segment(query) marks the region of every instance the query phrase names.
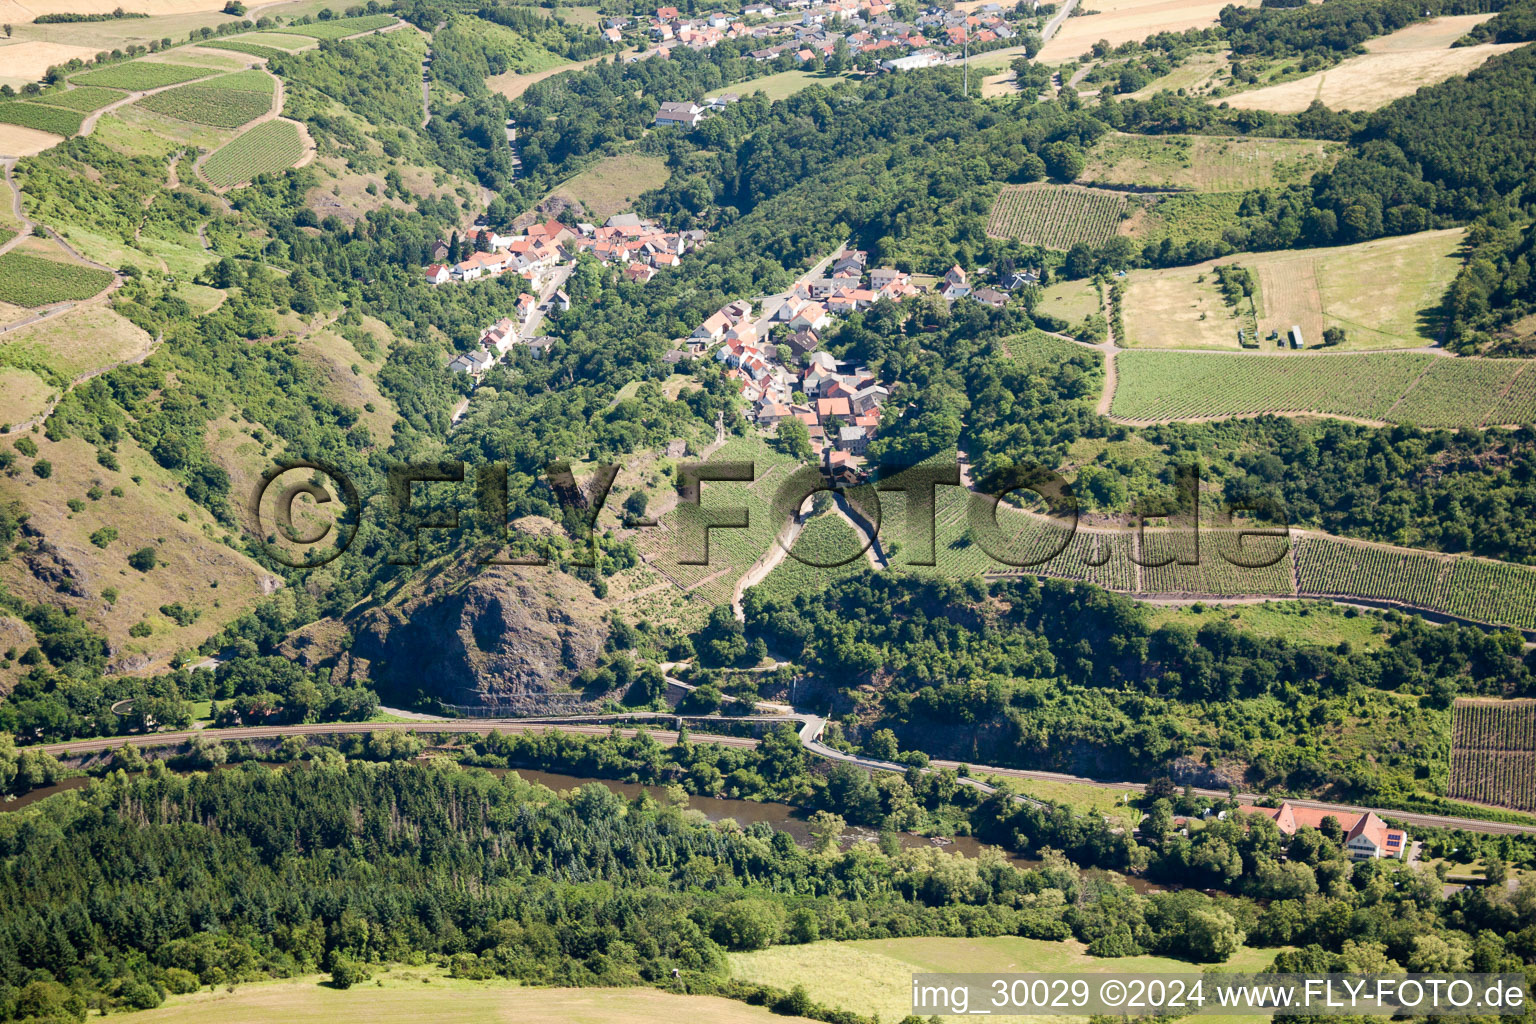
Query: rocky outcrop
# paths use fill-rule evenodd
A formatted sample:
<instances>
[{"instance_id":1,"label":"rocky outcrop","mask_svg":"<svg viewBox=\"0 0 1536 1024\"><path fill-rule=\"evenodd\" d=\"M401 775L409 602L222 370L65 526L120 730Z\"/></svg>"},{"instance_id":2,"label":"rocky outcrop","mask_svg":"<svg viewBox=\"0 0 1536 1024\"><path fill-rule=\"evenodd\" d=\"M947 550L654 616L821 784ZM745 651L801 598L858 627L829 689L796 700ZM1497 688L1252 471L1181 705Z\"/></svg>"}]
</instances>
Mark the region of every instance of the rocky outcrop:
<instances>
[{"instance_id":1,"label":"rocky outcrop","mask_svg":"<svg viewBox=\"0 0 1536 1024\"><path fill-rule=\"evenodd\" d=\"M461 584L443 588L440 576L408 598L383 608L371 608L347 620L352 642L336 655L337 677L367 682L384 694L412 700L421 692L453 705L510 713L565 712L589 708L593 703L568 688L574 674L595 663L608 633L603 607L584 583L551 567L482 567L471 570Z\"/></svg>"}]
</instances>

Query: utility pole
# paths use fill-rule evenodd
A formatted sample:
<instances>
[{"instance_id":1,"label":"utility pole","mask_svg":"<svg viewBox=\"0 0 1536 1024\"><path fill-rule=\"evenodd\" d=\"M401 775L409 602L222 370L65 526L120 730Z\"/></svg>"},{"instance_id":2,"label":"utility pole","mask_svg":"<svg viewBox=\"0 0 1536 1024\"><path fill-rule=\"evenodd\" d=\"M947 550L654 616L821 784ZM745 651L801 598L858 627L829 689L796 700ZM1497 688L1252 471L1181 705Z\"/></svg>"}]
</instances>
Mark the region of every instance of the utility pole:
<instances>
[{"instance_id":1,"label":"utility pole","mask_svg":"<svg viewBox=\"0 0 1536 1024\"><path fill-rule=\"evenodd\" d=\"M968 53L969 35L968 14L964 23L963 61L964 65L963 74L963 96L968 99L968 84L969 72Z\"/></svg>"}]
</instances>

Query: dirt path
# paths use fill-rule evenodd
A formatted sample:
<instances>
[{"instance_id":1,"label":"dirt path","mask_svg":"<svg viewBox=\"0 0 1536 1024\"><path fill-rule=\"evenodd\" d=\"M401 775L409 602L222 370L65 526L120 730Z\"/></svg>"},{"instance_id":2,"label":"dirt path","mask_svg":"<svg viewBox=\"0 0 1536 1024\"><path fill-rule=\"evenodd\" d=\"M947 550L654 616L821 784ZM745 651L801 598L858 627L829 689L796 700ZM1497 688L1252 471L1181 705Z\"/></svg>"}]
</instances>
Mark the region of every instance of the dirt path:
<instances>
[{"instance_id":1,"label":"dirt path","mask_svg":"<svg viewBox=\"0 0 1536 1024\"><path fill-rule=\"evenodd\" d=\"M122 360L91 370L74 378L58 397L50 401L42 413L26 421L12 425L10 429L12 433L29 430L44 423L64 398L78 386L90 380L123 366L142 363L156 349L163 339L163 333L153 339L144 351L128 359ZM102 297L96 299L86 301L96 301ZM114 283L113 289L118 285Z\"/></svg>"},{"instance_id":2,"label":"dirt path","mask_svg":"<svg viewBox=\"0 0 1536 1024\"><path fill-rule=\"evenodd\" d=\"M769 548L737 583L733 591L731 606L737 621L746 621L742 601L745 590L761 582L788 556L788 552L803 529L804 521L802 516L798 514L786 522Z\"/></svg>"},{"instance_id":3,"label":"dirt path","mask_svg":"<svg viewBox=\"0 0 1536 1024\"><path fill-rule=\"evenodd\" d=\"M231 144L263 123L278 120L285 121L296 126L305 152L289 169L297 169L306 166L316 158L317 146L304 123L290 118L283 117L281 113L285 105L285 88L282 78L268 71L274 82L273 102L268 111L249 122L234 136L217 149L207 151L198 156L193 165L193 171L199 181L221 197L230 191L246 184L242 182L227 186L217 186L207 178L204 169L207 160L220 149ZM251 66L265 68L266 58L256 58Z\"/></svg>"},{"instance_id":4,"label":"dirt path","mask_svg":"<svg viewBox=\"0 0 1536 1024\"><path fill-rule=\"evenodd\" d=\"M869 522L865 516L849 502L843 492L833 491L834 507L841 518L854 530L865 549L864 554L871 568L877 570L883 570L889 568L888 558L878 538L878 526Z\"/></svg>"},{"instance_id":5,"label":"dirt path","mask_svg":"<svg viewBox=\"0 0 1536 1024\"><path fill-rule=\"evenodd\" d=\"M9 251L33 234L36 225L27 216L23 208L20 190L17 186L13 176L13 169L17 158L7 158L0 161L0 168L3 168L3 177L6 184L10 188L13 215L20 225L14 237L0 245L0 256Z\"/></svg>"}]
</instances>

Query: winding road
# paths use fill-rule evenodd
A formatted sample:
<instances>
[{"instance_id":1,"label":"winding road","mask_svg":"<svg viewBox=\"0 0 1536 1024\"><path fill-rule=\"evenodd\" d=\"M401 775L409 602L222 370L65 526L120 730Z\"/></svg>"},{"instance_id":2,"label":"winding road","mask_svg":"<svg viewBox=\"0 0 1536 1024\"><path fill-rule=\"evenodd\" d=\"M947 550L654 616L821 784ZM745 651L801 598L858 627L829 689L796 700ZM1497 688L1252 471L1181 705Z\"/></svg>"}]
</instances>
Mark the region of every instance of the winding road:
<instances>
[{"instance_id":1,"label":"winding road","mask_svg":"<svg viewBox=\"0 0 1536 1024\"><path fill-rule=\"evenodd\" d=\"M615 716L591 715L511 719L436 719L420 714L410 723L348 723L245 727L211 730L193 730L69 741L31 747L56 755L97 753L129 744L140 748L180 745L200 736L234 740L274 739L291 735L310 736L361 734L379 731L428 732L484 735L493 732L516 733L556 731L582 735L608 735L616 726L623 735L636 735L642 723L673 724L675 728L650 731L661 742L676 743L678 721L689 723L691 740L736 747L756 747L758 739L707 732L708 724L743 723L794 723L805 749L818 756L875 771L905 774L909 766L846 753L824 744L820 737L827 721L823 717L779 704L759 702L755 707L775 711L771 714L681 716L675 713L643 712ZM1063 782L1119 791L1145 792L1143 783L1107 781L1054 772L991 767L935 759L925 771L964 770L959 783L989 794L998 791L986 778ZM1414 826L1462 829L1487 834L1536 834L1536 826L1299 799L1292 799L1293 805L1345 813L1373 812ZM1229 797L1228 791L1196 788L1194 794L1221 799ZM1260 794L1238 793L1239 802L1253 804L1264 798ZM696 688L668 674L668 684L688 690ZM1016 795L1016 800L1044 807L1038 799ZM664 673L676 666L667 663Z\"/></svg>"}]
</instances>

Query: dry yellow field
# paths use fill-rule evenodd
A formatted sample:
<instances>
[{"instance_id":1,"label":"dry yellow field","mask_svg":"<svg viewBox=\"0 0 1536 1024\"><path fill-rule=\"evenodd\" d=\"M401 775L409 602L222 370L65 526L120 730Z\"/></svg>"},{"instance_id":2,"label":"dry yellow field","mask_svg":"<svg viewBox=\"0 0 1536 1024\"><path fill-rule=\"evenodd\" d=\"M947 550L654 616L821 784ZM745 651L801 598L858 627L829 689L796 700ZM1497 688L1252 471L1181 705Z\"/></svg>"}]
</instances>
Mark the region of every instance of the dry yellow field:
<instances>
[{"instance_id":1,"label":"dry yellow field","mask_svg":"<svg viewBox=\"0 0 1536 1024\"><path fill-rule=\"evenodd\" d=\"M1272 330L1283 334L1293 325L1300 326L1309 349L1319 344L1325 327L1340 326L1347 332L1343 349L1415 348L1434 341L1434 327L1427 319L1457 271L1461 229L1446 229L1340 247L1272 253L1235 255L1188 267L1131 272L1123 301L1124 344L1131 347L1239 349L1235 331L1253 321L1235 316L1218 291L1214 267L1235 264L1252 269L1258 281L1256 323L1262 352L1277 351L1275 343L1264 339Z\"/></svg>"},{"instance_id":2,"label":"dry yellow field","mask_svg":"<svg viewBox=\"0 0 1536 1024\"><path fill-rule=\"evenodd\" d=\"M16 354L18 363L44 365L68 379L119 362L140 357L148 352L153 340L148 334L113 311L103 301L79 306L52 319L0 334L0 351Z\"/></svg>"},{"instance_id":3,"label":"dry yellow field","mask_svg":"<svg viewBox=\"0 0 1536 1024\"><path fill-rule=\"evenodd\" d=\"M664 185L669 174L664 157L625 153L603 159L567 181L551 192L551 196L557 196L580 202L595 223L601 223L609 217L632 208L636 199L643 193Z\"/></svg>"},{"instance_id":4,"label":"dry yellow field","mask_svg":"<svg viewBox=\"0 0 1536 1024\"><path fill-rule=\"evenodd\" d=\"M510 72L486 78L486 84L490 90L511 99L517 99L531 85L564 72L585 67L600 60L611 59L611 57L601 56L586 60L564 64L541 71L524 74Z\"/></svg>"},{"instance_id":5,"label":"dry yellow field","mask_svg":"<svg viewBox=\"0 0 1536 1024\"><path fill-rule=\"evenodd\" d=\"M1429 49L1447 49L1478 24L1492 18L1493 13L1476 14L1435 18L1411 25L1396 32L1369 40L1363 44L1367 51L1375 53Z\"/></svg>"},{"instance_id":6,"label":"dry yellow field","mask_svg":"<svg viewBox=\"0 0 1536 1024\"><path fill-rule=\"evenodd\" d=\"M1140 40L1163 31L1176 32L1215 25L1219 13L1231 0L1093 0L1088 6L1098 13L1065 19L1056 35L1040 51L1037 59L1049 63L1070 60L1089 50L1095 42L1103 38L1113 45ZM1252 6L1247 0L1238 6Z\"/></svg>"},{"instance_id":7,"label":"dry yellow field","mask_svg":"<svg viewBox=\"0 0 1536 1024\"><path fill-rule=\"evenodd\" d=\"M337 1021L368 1021L372 1024L411 1024L429 1020L439 1024L670 1024L691 1020L723 1024L805 1023L804 1018L773 1015L768 1009L715 997L674 995L650 989L552 989L520 988L510 983L477 983L451 980L426 969L398 968L381 977L383 986L368 983L343 992L321 986L315 978L242 987L235 992L173 997L163 1007L125 1017L133 1024L196 1024L213 1019L226 1024L333 1024Z\"/></svg>"},{"instance_id":8,"label":"dry yellow field","mask_svg":"<svg viewBox=\"0 0 1536 1024\"><path fill-rule=\"evenodd\" d=\"M35 155L63 141L61 136L33 129L7 124L0 124L0 156L11 157L19 157ZM9 196L5 195L5 202L9 205Z\"/></svg>"},{"instance_id":9,"label":"dry yellow field","mask_svg":"<svg viewBox=\"0 0 1536 1024\"><path fill-rule=\"evenodd\" d=\"M48 67L65 63L74 58L93 59L98 51L96 48L48 41L13 39L7 42L0 42L0 84L8 84L17 89L31 82L40 80ZM11 21L11 16L4 13L7 7L15 7L11 0L0 0L0 21ZM28 17L15 20L31 20Z\"/></svg>"},{"instance_id":10,"label":"dry yellow field","mask_svg":"<svg viewBox=\"0 0 1536 1024\"><path fill-rule=\"evenodd\" d=\"M8 423L23 423L42 413L53 390L48 383L29 371L7 366L0 366L0 407L5 410L0 416Z\"/></svg>"},{"instance_id":11,"label":"dry yellow field","mask_svg":"<svg viewBox=\"0 0 1536 1024\"><path fill-rule=\"evenodd\" d=\"M13 31L15 39L49 41L91 47L99 51L135 44L147 46L149 42L168 37L179 41L187 38L189 33L199 28L217 26L234 19L216 10L137 19L115 19L103 21L44 24L13 24Z\"/></svg>"},{"instance_id":12,"label":"dry yellow field","mask_svg":"<svg viewBox=\"0 0 1536 1024\"><path fill-rule=\"evenodd\" d=\"M1370 111L1414 93L1420 88L1468 73L1496 55L1523 44L1490 44L1450 49L1445 41L1465 34L1430 21L1372 41L1371 52L1348 59L1334 68L1287 82L1225 97L1219 101L1236 108L1265 110L1281 114L1301 112L1317 100L1332 109ZM1446 18L1437 21L1468 23L1469 18Z\"/></svg>"},{"instance_id":13,"label":"dry yellow field","mask_svg":"<svg viewBox=\"0 0 1536 1024\"><path fill-rule=\"evenodd\" d=\"M16 24L31 22L40 15L65 13L98 14L110 13L121 4L116 0L0 0L0 21ZM131 10L153 16L220 10L224 5L222 0L135 0Z\"/></svg>"}]
</instances>

